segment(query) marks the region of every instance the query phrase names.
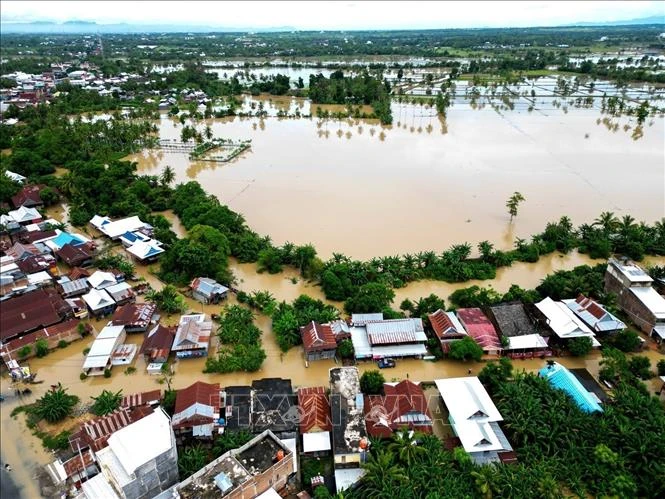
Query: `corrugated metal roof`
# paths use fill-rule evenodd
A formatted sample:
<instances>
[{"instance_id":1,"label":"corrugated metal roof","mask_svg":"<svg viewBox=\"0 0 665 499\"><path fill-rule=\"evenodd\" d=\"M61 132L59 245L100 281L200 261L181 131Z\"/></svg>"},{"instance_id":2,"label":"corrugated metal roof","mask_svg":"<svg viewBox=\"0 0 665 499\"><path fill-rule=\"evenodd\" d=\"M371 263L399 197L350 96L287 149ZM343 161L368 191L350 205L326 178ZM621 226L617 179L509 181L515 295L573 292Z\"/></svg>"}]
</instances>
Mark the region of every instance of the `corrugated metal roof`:
<instances>
[{"instance_id":1,"label":"corrugated metal roof","mask_svg":"<svg viewBox=\"0 0 665 499\"><path fill-rule=\"evenodd\" d=\"M602 408L595 398L580 382L570 371L563 366L553 361L539 371L539 376L546 379L556 388L565 391L584 412L603 412Z\"/></svg>"}]
</instances>

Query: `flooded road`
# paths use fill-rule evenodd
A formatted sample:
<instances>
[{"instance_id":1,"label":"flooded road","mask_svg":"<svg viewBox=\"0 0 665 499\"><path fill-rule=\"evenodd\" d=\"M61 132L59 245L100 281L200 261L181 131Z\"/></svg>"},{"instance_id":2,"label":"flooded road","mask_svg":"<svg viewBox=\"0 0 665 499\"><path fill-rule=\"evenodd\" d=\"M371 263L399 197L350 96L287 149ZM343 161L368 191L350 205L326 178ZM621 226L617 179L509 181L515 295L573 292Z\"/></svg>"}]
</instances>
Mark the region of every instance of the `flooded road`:
<instances>
[{"instance_id":1,"label":"flooded road","mask_svg":"<svg viewBox=\"0 0 665 499\"><path fill-rule=\"evenodd\" d=\"M128 157L138 162L140 173L158 174L165 165L174 167L178 182L194 179L231 208L243 214L252 230L271 236L274 242L312 243L324 259L336 251L361 259L429 250L441 251L464 240L474 244L486 239L501 248L511 247L515 237L527 238L544 229L546 223L567 214L575 224L592 221L603 210L652 223L665 215L665 119L650 118L639 141L620 128L629 121L622 117L617 132L596 121L600 115L597 109L583 109L497 112L488 107L476 111L464 103L451 108L445 124L427 107L393 103L394 124L390 128L361 120L333 120L236 117L199 123L201 129L208 123L217 137L252 140L252 149L229 163L191 162L185 154L150 151ZM182 125L164 114L160 121L160 137L179 140ZM504 202L516 190L526 197L514 222L510 224ZM265 103L265 107L308 110L303 100L279 98Z\"/></svg>"}]
</instances>

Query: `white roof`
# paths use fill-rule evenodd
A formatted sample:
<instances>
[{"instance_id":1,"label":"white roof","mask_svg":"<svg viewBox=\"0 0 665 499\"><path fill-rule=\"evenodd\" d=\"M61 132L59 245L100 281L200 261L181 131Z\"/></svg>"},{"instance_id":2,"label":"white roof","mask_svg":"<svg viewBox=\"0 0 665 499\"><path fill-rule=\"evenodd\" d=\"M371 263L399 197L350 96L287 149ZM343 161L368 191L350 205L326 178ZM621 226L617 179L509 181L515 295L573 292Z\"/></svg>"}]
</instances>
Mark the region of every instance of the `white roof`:
<instances>
[{"instance_id":1,"label":"white roof","mask_svg":"<svg viewBox=\"0 0 665 499\"><path fill-rule=\"evenodd\" d=\"M287 439L280 439L282 443L286 446L293 456L297 456L297 445L296 438L291 438ZM294 468L294 472L298 472L298 459L294 458L293 461Z\"/></svg>"},{"instance_id":2,"label":"white roof","mask_svg":"<svg viewBox=\"0 0 665 499\"><path fill-rule=\"evenodd\" d=\"M541 336L537 334L533 334L529 335L524 335L520 336L508 337L509 346L505 348L508 350L528 349L539 348L547 348L548 345L545 339Z\"/></svg>"},{"instance_id":3,"label":"white roof","mask_svg":"<svg viewBox=\"0 0 665 499\"><path fill-rule=\"evenodd\" d=\"M305 433L302 435L303 439L303 452L307 453L310 452L327 451L331 450L330 432L324 431L326 432L319 432Z\"/></svg>"},{"instance_id":4,"label":"white roof","mask_svg":"<svg viewBox=\"0 0 665 499\"><path fill-rule=\"evenodd\" d=\"M412 344L376 346L372 347L372 358L398 357L407 357L412 356L427 355L427 347L423 344L417 344Z\"/></svg>"},{"instance_id":5,"label":"white roof","mask_svg":"<svg viewBox=\"0 0 665 499\"><path fill-rule=\"evenodd\" d=\"M9 211L8 215L17 222L20 223L32 220L41 218L40 213L34 208L30 208L22 206L16 210Z\"/></svg>"},{"instance_id":6,"label":"white roof","mask_svg":"<svg viewBox=\"0 0 665 499\"><path fill-rule=\"evenodd\" d=\"M5 173L6 176L15 182L21 183L26 180L26 177L17 173L6 170ZM8 120L5 120L6 124Z\"/></svg>"},{"instance_id":7,"label":"white roof","mask_svg":"<svg viewBox=\"0 0 665 499\"><path fill-rule=\"evenodd\" d=\"M616 269L624 275L631 283L646 282L652 282L653 280L644 270L634 264L626 265L621 264L618 260L612 260Z\"/></svg>"},{"instance_id":8,"label":"white roof","mask_svg":"<svg viewBox=\"0 0 665 499\"><path fill-rule=\"evenodd\" d=\"M102 289L112 285L116 283L117 281L115 277L112 273L98 270L91 275L87 278L90 285L94 288L98 289Z\"/></svg>"},{"instance_id":9,"label":"white roof","mask_svg":"<svg viewBox=\"0 0 665 499\"><path fill-rule=\"evenodd\" d=\"M124 330L124 326L120 326L106 325L100 332L96 338L97 339L106 339L110 338L114 339L120 336Z\"/></svg>"},{"instance_id":10,"label":"white roof","mask_svg":"<svg viewBox=\"0 0 665 499\"><path fill-rule=\"evenodd\" d=\"M466 452L473 453L473 452L496 451L504 448L496 434L490 423L486 422L482 423L463 421L454 425L454 429L462 444Z\"/></svg>"},{"instance_id":11,"label":"white roof","mask_svg":"<svg viewBox=\"0 0 665 499\"><path fill-rule=\"evenodd\" d=\"M357 482L362 478L366 471L362 468L352 468L348 469L335 469L335 477L336 489L338 493L350 487Z\"/></svg>"},{"instance_id":12,"label":"white roof","mask_svg":"<svg viewBox=\"0 0 665 499\"><path fill-rule=\"evenodd\" d=\"M264 492L256 497L255 499L282 499L280 495L273 488L269 488ZM297 460L294 459L294 465Z\"/></svg>"},{"instance_id":13,"label":"white roof","mask_svg":"<svg viewBox=\"0 0 665 499\"><path fill-rule=\"evenodd\" d=\"M52 279L51 275L45 271L39 272L27 275L27 279L30 285L34 285L45 282L51 281Z\"/></svg>"},{"instance_id":14,"label":"white roof","mask_svg":"<svg viewBox=\"0 0 665 499\"><path fill-rule=\"evenodd\" d=\"M97 215L96 215L90 220L90 224L92 224L95 228L100 229L100 228L104 222L110 222L110 218L104 216L104 217Z\"/></svg>"},{"instance_id":15,"label":"white roof","mask_svg":"<svg viewBox=\"0 0 665 499\"><path fill-rule=\"evenodd\" d=\"M665 299L654 289L650 287L629 287L630 291L659 319L665 318Z\"/></svg>"},{"instance_id":16,"label":"white roof","mask_svg":"<svg viewBox=\"0 0 665 499\"><path fill-rule=\"evenodd\" d=\"M116 238L127 232L132 232L145 226L146 224L140 220L138 216L130 217L110 222L104 224L99 226L98 229L110 238Z\"/></svg>"},{"instance_id":17,"label":"white roof","mask_svg":"<svg viewBox=\"0 0 665 499\"><path fill-rule=\"evenodd\" d=\"M457 423L468 421L479 422L487 422L502 421L503 419L487 392L477 377L458 377L458 378L435 379L435 383L449 411L451 418Z\"/></svg>"},{"instance_id":18,"label":"white roof","mask_svg":"<svg viewBox=\"0 0 665 499\"><path fill-rule=\"evenodd\" d=\"M122 293L124 291L130 289L132 289L130 285L126 282L121 282L104 288L104 291L109 293L110 294Z\"/></svg>"},{"instance_id":19,"label":"white roof","mask_svg":"<svg viewBox=\"0 0 665 499\"><path fill-rule=\"evenodd\" d=\"M107 365L111 356L123 339L122 334L124 331L124 326L106 326L99 334L91 346L83 366L83 369L99 368Z\"/></svg>"},{"instance_id":20,"label":"white roof","mask_svg":"<svg viewBox=\"0 0 665 499\"><path fill-rule=\"evenodd\" d=\"M372 356L372 349L369 343L369 340L367 336L366 329L363 327L351 327L350 330L352 343L353 343L356 358L363 358Z\"/></svg>"},{"instance_id":21,"label":"white roof","mask_svg":"<svg viewBox=\"0 0 665 499\"><path fill-rule=\"evenodd\" d=\"M565 303L553 301L550 297L548 297L535 304L547 319L547 323L557 336L561 338L571 338L583 336L592 336L593 334L590 328L569 309Z\"/></svg>"},{"instance_id":22,"label":"white roof","mask_svg":"<svg viewBox=\"0 0 665 499\"><path fill-rule=\"evenodd\" d=\"M90 292L82 296L83 299L86 303L93 311L98 310L110 305L114 304L115 302L105 290L92 289Z\"/></svg>"},{"instance_id":23,"label":"white roof","mask_svg":"<svg viewBox=\"0 0 665 499\"><path fill-rule=\"evenodd\" d=\"M137 468L171 449L173 444L171 424L169 419L162 410L157 410L151 414L113 433L108 440L109 447L115 455L128 475L133 474Z\"/></svg>"},{"instance_id":24,"label":"white roof","mask_svg":"<svg viewBox=\"0 0 665 499\"><path fill-rule=\"evenodd\" d=\"M86 499L119 499L119 497L114 490L105 477L103 473L95 475L93 478L82 483L82 490Z\"/></svg>"},{"instance_id":25,"label":"white roof","mask_svg":"<svg viewBox=\"0 0 665 499\"><path fill-rule=\"evenodd\" d=\"M144 241L139 241L135 243L126 250L140 259L143 259L163 253L165 251L158 243L158 241L150 239L150 240L143 242Z\"/></svg>"}]
</instances>

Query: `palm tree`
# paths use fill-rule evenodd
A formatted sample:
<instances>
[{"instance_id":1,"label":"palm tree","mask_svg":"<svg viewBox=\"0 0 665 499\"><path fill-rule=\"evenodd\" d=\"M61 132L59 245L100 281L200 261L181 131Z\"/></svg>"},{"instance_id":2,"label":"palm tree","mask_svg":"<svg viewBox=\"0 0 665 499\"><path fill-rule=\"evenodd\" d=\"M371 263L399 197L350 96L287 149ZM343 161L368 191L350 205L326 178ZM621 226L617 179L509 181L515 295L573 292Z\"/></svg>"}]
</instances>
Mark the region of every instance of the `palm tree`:
<instances>
[{"instance_id":1,"label":"palm tree","mask_svg":"<svg viewBox=\"0 0 665 499\"><path fill-rule=\"evenodd\" d=\"M71 414L74 407L79 401L77 396L67 394L65 389L60 386L48 391L36 402L34 412L39 418L44 419L50 423L55 423L62 420Z\"/></svg>"},{"instance_id":2,"label":"palm tree","mask_svg":"<svg viewBox=\"0 0 665 499\"><path fill-rule=\"evenodd\" d=\"M195 473L202 468L208 463L208 453L199 442L198 444L186 448L179 457L178 464L181 480Z\"/></svg>"},{"instance_id":3,"label":"palm tree","mask_svg":"<svg viewBox=\"0 0 665 499\"><path fill-rule=\"evenodd\" d=\"M164 169L160 177L160 182L161 182L163 186L167 186L171 184L175 179L175 173L172 167L168 165L164 168Z\"/></svg>"},{"instance_id":4,"label":"palm tree","mask_svg":"<svg viewBox=\"0 0 665 499\"><path fill-rule=\"evenodd\" d=\"M95 401L91 408L91 412L98 416L102 416L111 413L117 409L122 401L123 398L122 389L116 392L112 392L104 389L98 397L90 397Z\"/></svg>"},{"instance_id":5,"label":"palm tree","mask_svg":"<svg viewBox=\"0 0 665 499\"><path fill-rule=\"evenodd\" d=\"M389 496L395 482L406 481L407 478L402 468L393 462L393 457L391 453L380 451L379 452L371 454L369 459L363 466L366 471L361 483L361 488L363 495L369 498L381 498Z\"/></svg>"},{"instance_id":6,"label":"palm tree","mask_svg":"<svg viewBox=\"0 0 665 499\"><path fill-rule=\"evenodd\" d=\"M399 460L409 468L415 462L418 457L423 455L426 452L424 448L419 446L415 437L416 434L407 429L404 429L394 434L393 441L389 445L389 449L398 456Z\"/></svg>"},{"instance_id":7,"label":"palm tree","mask_svg":"<svg viewBox=\"0 0 665 499\"><path fill-rule=\"evenodd\" d=\"M602 227L605 232L609 234L613 232L618 228L619 222L614 213L610 212L602 212L599 217L594 220L593 225Z\"/></svg>"}]
</instances>

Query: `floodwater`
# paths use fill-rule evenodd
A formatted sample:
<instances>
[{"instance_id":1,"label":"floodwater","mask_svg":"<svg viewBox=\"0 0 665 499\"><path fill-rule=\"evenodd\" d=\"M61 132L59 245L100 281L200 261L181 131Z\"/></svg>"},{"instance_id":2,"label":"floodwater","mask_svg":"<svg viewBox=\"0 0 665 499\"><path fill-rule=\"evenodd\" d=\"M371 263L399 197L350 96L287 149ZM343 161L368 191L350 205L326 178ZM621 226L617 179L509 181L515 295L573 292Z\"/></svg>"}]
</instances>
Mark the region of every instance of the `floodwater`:
<instances>
[{"instance_id":1,"label":"floodwater","mask_svg":"<svg viewBox=\"0 0 665 499\"><path fill-rule=\"evenodd\" d=\"M167 165L174 167L177 182L195 179L232 209L243 214L252 230L271 236L274 242L312 243L324 259L337 252L360 258L433 250L438 252L465 241L475 244L486 239L503 249L511 247L515 237L527 238L544 229L546 223L567 214L575 224L590 222L604 210L652 223L665 215L665 120L660 117L649 118L638 141L622 128L627 124L634 128L634 120L614 118L619 130L610 131L598 118L602 117L597 109L550 109L528 112L525 106L516 106L515 111L496 111L489 106L475 110L468 104L453 105L444 122L428 107L393 103L394 124L386 128L372 121L263 118L230 118L199 123L199 128L209 124L217 137L253 140L251 149L229 163L191 162L185 154L149 151L128 157L138 162L140 173L157 174ZM182 124L162 114L160 137L179 140ZM513 191L520 191L526 199L512 224L504 204ZM265 109L306 109L300 99L263 100Z\"/></svg>"}]
</instances>

